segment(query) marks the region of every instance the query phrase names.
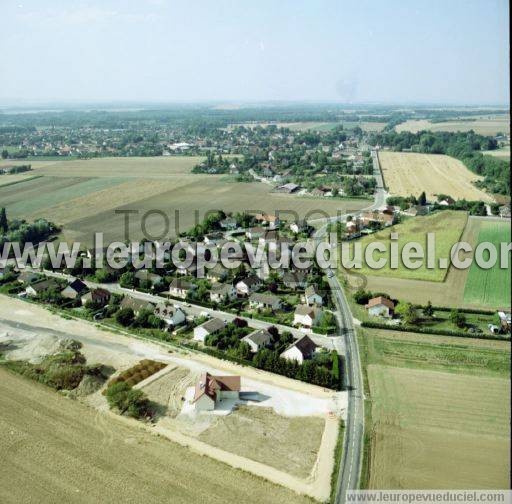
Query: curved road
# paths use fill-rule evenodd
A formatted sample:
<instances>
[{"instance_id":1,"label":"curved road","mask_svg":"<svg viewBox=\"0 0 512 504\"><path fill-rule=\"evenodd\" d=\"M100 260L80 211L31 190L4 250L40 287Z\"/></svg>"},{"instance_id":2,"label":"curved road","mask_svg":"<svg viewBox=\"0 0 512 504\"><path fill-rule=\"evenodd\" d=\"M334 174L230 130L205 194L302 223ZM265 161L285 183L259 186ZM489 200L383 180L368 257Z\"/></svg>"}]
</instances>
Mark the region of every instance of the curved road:
<instances>
[{"instance_id":1,"label":"curved road","mask_svg":"<svg viewBox=\"0 0 512 504\"><path fill-rule=\"evenodd\" d=\"M334 302L337 308L336 313L340 335L344 338L346 351L345 358L346 374L346 387L348 391L348 406L342 456L336 485L335 503L345 503L347 491L358 489L363 455L364 421L364 387L357 340L353 319L346 297L337 277L333 271L329 270L327 275ZM377 209L385 204L387 194L384 188L382 176L376 151L372 151L374 174L377 181L377 186L374 203L364 210ZM322 241L327 233L327 223L315 232L314 239L318 242ZM337 216L334 220L347 218L345 216Z\"/></svg>"}]
</instances>

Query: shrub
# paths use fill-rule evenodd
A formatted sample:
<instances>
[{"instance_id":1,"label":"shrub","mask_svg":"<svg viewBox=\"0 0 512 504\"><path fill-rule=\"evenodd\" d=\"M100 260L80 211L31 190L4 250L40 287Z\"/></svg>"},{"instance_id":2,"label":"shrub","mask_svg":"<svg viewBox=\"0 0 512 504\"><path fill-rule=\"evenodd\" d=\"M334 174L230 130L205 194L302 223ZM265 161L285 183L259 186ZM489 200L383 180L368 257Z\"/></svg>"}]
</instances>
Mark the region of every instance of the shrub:
<instances>
[{"instance_id":1,"label":"shrub","mask_svg":"<svg viewBox=\"0 0 512 504\"><path fill-rule=\"evenodd\" d=\"M106 392L107 400L111 409L114 408L118 410L120 414L129 416L135 418L145 417L150 415L150 406L149 401L142 391L132 389L130 385L126 382L121 382L109 386Z\"/></svg>"}]
</instances>

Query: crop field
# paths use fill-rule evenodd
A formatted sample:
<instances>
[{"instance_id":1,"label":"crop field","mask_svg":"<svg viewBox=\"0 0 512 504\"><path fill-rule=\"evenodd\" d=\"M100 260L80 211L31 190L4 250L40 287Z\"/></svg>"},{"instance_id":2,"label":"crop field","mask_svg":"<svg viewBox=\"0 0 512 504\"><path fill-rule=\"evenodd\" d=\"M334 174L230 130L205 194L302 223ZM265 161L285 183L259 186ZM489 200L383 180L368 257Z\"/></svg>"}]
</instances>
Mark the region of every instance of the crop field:
<instances>
[{"instance_id":1,"label":"crop field","mask_svg":"<svg viewBox=\"0 0 512 504\"><path fill-rule=\"evenodd\" d=\"M494 201L491 196L474 186L473 182L481 178L468 170L460 160L444 155L380 151L379 158L385 183L392 195L406 196L413 195L418 196L424 190L429 200L436 200L436 194L446 194L458 199Z\"/></svg>"},{"instance_id":2,"label":"crop field","mask_svg":"<svg viewBox=\"0 0 512 504\"><path fill-rule=\"evenodd\" d=\"M124 239L124 216L115 212L119 209L136 211L128 225L130 239L134 240L142 238L141 224L142 216L150 212L144 219L147 232L154 236L173 237L177 229L182 232L195 224L196 218L200 221L209 210L272 212L277 210L295 212L301 217L308 213L319 209L333 215L339 210L351 212L369 205L367 200L321 200L276 193L272 193L269 185L258 183L239 183L226 181L222 176L191 174L190 169L202 159L195 157L158 157L154 158L103 158L88 160L42 162L29 173L40 177L0 188L0 203L6 207L9 216L30 219L44 217L64 226L63 237L69 241L78 240L88 245L92 244L94 233L104 231L106 241ZM150 214L152 210L166 213L165 217L157 213Z\"/></svg>"},{"instance_id":3,"label":"crop field","mask_svg":"<svg viewBox=\"0 0 512 504\"><path fill-rule=\"evenodd\" d=\"M397 132L405 131L409 131L413 133L423 130L457 132L457 131L464 132L472 130L477 134L494 136L499 133L509 134L510 130L510 119L509 115L501 115L476 117L472 120L456 119L443 122L435 122L433 123L428 120L409 120L396 126Z\"/></svg>"},{"instance_id":4,"label":"crop field","mask_svg":"<svg viewBox=\"0 0 512 504\"><path fill-rule=\"evenodd\" d=\"M482 269L474 262L471 267L466 282L464 292L464 303L493 307L510 307L511 303L511 266L507 269L501 269L497 263L492 269ZM495 245L498 251L498 257L499 259L500 242L510 243L511 239L510 222L482 222L478 237L478 242L489 242Z\"/></svg>"},{"instance_id":5,"label":"crop field","mask_svg":"<svg viewBox=\"0 0 512 504\"><path fill-rule=\"evenodd\" d=\"M280 470L305 479L310 475L316 460L324 428L325 420L319 417L284 417L275 413L269 408L241 406L227 417L217 418L216 423L203 432L198 438L204 442L276 468ZM308 432L307 436L303 436L304 432ZM300 437L301 443L296 442Z\"/></svg>"},{"instance_id":6,"label":"crop field","mask_svg":"<svg viewBox=\"0 0 512 504\"><path fill-rule=\"evenodd\" d=\"M466 212L444 211L430 215L411 218L399 224L363 238L361 244L363 259L366 248L370 243L377 242L383 243L386 248L387 252L382 254L374 254L376 258L381 256L387 258L387 265L381 269L370 269L365 263L361 269L355 269L351 271L368 276L385 276L387 281L391 278L422 280L434 282L443 282L449 269L440 269L438 263L439 258L449 258L452 245L459 240L467 220ZM417 242L421 244L426 255L427 247L426 242L428 233L434 233L435 240L436 266L431 269L427 268L426 259L422 261L421 267L417 269L408 269L404 266L400 256L398 268L392 270L389 259L391 242L390 237L392 232L398 234L398 246L400 251L407 242Z\"/></svg>"},{"instance_id":7,"label":"crop field","mask_svg":"<svg viewBox=\"0 0 512 504\"><path fill-rule=\"evenodd\" d=\"M373 330L365 331L360 338L363 358L367 361L368 390L371 398L370 429L369 488L398 489L508 488L510 465L510 430L510 343L500 342L465 341L461 338L448 338Z\"/></svg>"},{"instance_id":8,"label":"crop field","mask_svg":"<svg viewBox=\"0 0 512 504\"><path fill-rule=\"evenodd\" d=\"M7 504L11 503L36 501L40 503L70 502L165 502L172 496L172 503L183 504L192 502L231 503L245 502L261 504L263 494L266 502L279 504L312 502L289 490L195 453L184 447L152 435L138 426L126 423L120 418L98 412L78 402L67 399L41 385L0 369L0 444L3 466L0 476L0 501ZM32 483L27 486L27 473Z\"/></svg>"},{"instance_id":9,"label":"crop field","mask_svg":"<svg viewBox=\"0 0 512 504\"><path fill-rule=\"evenodd\" d=\"M489 155L503 159L510 160L511 154L510 144L509 146L503 147L499 149L488 151L484 151L483 154Z\"/></svg>"}]
</instances>

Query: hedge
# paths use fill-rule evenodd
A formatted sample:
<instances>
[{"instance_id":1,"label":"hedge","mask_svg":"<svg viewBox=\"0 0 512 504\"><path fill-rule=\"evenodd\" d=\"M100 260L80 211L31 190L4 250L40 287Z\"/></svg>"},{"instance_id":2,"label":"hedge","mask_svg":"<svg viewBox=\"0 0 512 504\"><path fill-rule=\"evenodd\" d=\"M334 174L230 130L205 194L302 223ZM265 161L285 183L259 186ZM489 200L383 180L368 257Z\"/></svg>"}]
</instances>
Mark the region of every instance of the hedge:
<instances>
[{"instance_id":1,"label":"hedge","mask_svg":"<svg viewBox=\"0 0 512 504\"><path fill-rule=\"evenodd\" d=\"M362 327L383 329L392 331L411 332L435 335L439 335L468 338L481 339L504 341L510 341L510 338L491 334L474 334L467 332L444 330L436 330L428 328L420 328L413 326L389 326L391 325L375 322L364 321L360 323Z\"/></svg>"}]
</instances>

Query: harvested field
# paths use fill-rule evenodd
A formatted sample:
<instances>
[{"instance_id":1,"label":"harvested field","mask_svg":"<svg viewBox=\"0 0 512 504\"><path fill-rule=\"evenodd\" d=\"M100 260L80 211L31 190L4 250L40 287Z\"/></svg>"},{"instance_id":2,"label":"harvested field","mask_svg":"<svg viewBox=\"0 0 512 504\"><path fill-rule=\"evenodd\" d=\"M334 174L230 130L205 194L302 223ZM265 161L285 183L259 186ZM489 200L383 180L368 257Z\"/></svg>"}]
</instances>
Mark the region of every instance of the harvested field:
<instances>
[{"instance_id":1,"label":"harvested field","mask_svg":"<svg viewBox=\"0 0 512 504\"><path fill-rule=\"evenodd\" d=\"M489 155L500 158L505 159L510 161L511 153L510 145L506 147L503 147L499 149L488 151L484 151L483 154Z\"/></svg>"},{"instance_id":2,"label":"harvested field","mask_svg":"<svg viewBox=\"0 0 512 504\"><path fill-rule=\"evenodd\" d=\"M438 262L439 258L449 258L451 248L460 238L466 224L467 216L465 212L449 211L444 211L425 216L420 216L408 219L399 224L363 238L361 239L362 255L364 259L364 252L369 244L376 242L384 244L387 252L374 255L387 258L387 263L382 269L370 269L363 260L363 268L352 270L366 276L384 276L388 279L393 278L424 280L436 282L443 282L448 270L440 268ZM436 266L431 269L427 268L427 260L423 260L421 266L416 269L409 269L405 267L400 257L398 263L398 268L391 268L390 259L391 233L398 233L398 251L402 249L407 242L416 242L422 245L425 256L427 252L427 247L426 243L427 233L433 233L435 237Z\"/></svg>"},{"instance_id":3,"label":"harvested field","mask_svg":"<svg viewBox=\"0 0 512 504\"><path fill-rule=\"evenodd\" d=\"M161 405L165 408L165 417L175 418L181 411L183 404L182 400L188 387L193 386L198 378L199 374L191 372L190 369L170 364L168 372L154 381L142 387L143 390L151 400Z\"/></svg>"},{"instance_id":4,"label":"harvested field","mask_svg":"<svg viewBox=\"0 0 512 504\"><path fill-rule=\"evenodd\" d=\"M493 136L499 133L509 134L510 130L510 117L507 113L502 115L476 117L472 120L457 119L441 122L431 122L428 120L409 120L394 127L398 132L405 131L409 131L413 133L423 130L437 131L458 132L456 131L464 132L472 130L477 134Z\"/></svg>"},{"instance_id":5,"label":"harvested field","mask_svg":"<svg viewBox=\"0 0 512 504\"><path fill-rule=\"evenodd\" d=\"M319 417L285 417L274 413L272 409L259 407L241 406L228 416L218 418L212 426L200 434L199 439L209 444L236 454L265 464L298 477L305 478L310 475L317 457L325 424L325 420Z\"/></svg>"},{"instance_id":6,"label":"harvested field","mask_svg":"<svg viewBox=\"0 0 512 504\"><path fill-rule=\"evenodd\" d=\"M148 211L156 210L165 212L167 219L158 214L150 214L145 221L147 232L154 236L174 237L177 228L182 231L194 225L195 219L202 220L208 210L271 212L282 210L284 219L286 211L297 212L300 217L319 209L335 216L337 211L350 212L369 206L367 200L323 200L273 193L268 185L259 183L242 183L226 182L223 176L191 174L190 169L202 158L192 157L160 157L156 158L105 158L83 161L66 161L49 163L33 171L39 178L0 188L0 198L10 216L32 219L44 217L64 226L63 237L69 241L77 240L91 246L94 233L103 231L107 241L124 239L124 215L116 214L116 210L134 210L139 213L129 219L129 238L133 240L142 238L141 219Z\"/></svg>"},{"instance_id":7,"label":"harvested field","mask_svg":"<svg viewBox=\"0 0 512 504\"><path fill-rule=\"evenodd\" d=\"M108 417L77 402L66 399L46 388L0 369L0 448L2 452L3 468L0 474L0 501L7 504L36 501L40 503L69 502L167 502L172 495L172 503L210 502L215 503L299 503L311 501L286 489L192 452L185 448L161 438L153 436L137 426L110 415ZM30 486L26 483L30 474Z\"/></svg>"},{"instance_id":8,"label":"harvested field","mask_svg":"<svg viewBox=\"0 0 512 504\"><path fill-rule=\"evenodd\" d=\"M508 488L510 465L510 400L510 343L439 337L389 331L365 330L360 336L361 354L367 365L368 386L371 399L371 425L370 488L401 489Z\"/></svg>"},{"instance_id":9,"label":"harvested field","mask_svg":"<svg viewBox=\"0 0 512 504\"><path fill-rule=\"evenodd\" d=\"M411 195L418 196L425 190L428 200L436 200L437 194L447 194L456 199L481 200L489 202L494 201L490 195L474 186L473 182L482 178L466 168L462 162L449 156L443 155L381 151L379 157L385 183L392 195L407 196Z\"/></svg>"},{"instance_id":10,"label":"harvested field","mask_svg":"<svg viewBox=\"0 0 512 504\"><path fill-rule=\"evenodd\" d=\"M497 263L492 269L482 269L474 262L469 271L464 290L464 302L472 304L493 307L510 307L511 303L511 266L507 269L501 269ZM511 239L510 223L506 222L482 222L478 236L478 243L488 242L493 244L497 248L499 258L500 243L510 243Z\"/></svg>"}]
</instances>

